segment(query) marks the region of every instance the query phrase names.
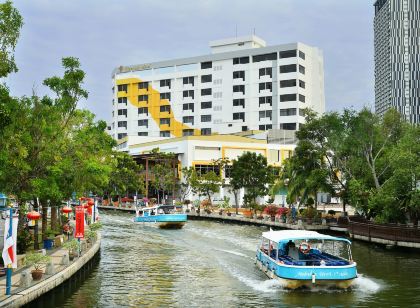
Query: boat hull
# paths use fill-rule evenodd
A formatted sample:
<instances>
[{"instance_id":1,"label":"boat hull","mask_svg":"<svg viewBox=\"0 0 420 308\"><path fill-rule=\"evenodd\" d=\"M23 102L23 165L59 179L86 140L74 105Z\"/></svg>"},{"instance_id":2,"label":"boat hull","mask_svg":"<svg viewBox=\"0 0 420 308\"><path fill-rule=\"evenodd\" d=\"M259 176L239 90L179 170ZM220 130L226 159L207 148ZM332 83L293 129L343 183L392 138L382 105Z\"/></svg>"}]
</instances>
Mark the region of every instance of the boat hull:
<instances>
[{"instance_id":1,"label":"boat hull","mask_svg":"<svg viewBox=\"0 0 420 308\"><path fill-rule=\"evenodd\" d=\"M165 215L161 215L141 216L135 217L134 220L136 222L150 223L154 223L158 225L160 228L167 229L178 229L182 228L185 224L187 220L187 215L185 214L167 214Z\"/></svg>"},{"instance_id":2,"label":"boat hull","mask_svg":"<svg viewBox=\"0 0 420 308\"><path fill-rule=\"evenodd\" d=\"M346 289L350 287L357 276L356 264L353 265L340 267L293 266L281 265L271 260L259 260L257 257L256 262L257 267L265 273L269 278L279 280L284 287L288 289L309 288L322 287L342 289Z\"/></svg>"}]
</instances>

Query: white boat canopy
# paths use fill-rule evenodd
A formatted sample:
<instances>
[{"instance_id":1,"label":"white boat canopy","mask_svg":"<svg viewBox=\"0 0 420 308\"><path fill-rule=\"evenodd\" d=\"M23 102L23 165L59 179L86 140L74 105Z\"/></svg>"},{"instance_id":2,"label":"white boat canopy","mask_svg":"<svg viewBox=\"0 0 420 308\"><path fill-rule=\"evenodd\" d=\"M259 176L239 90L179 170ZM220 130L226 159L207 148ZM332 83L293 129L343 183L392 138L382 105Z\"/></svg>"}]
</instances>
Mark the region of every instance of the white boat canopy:
<instances>
[{"instance_id":1,"label":"white boat canopy","mask_svg":"<svg viewBox=\"0 0 420 308\"><path fill-rule=\"evenodd\" d=\"M321 234L317 232L313 231L299 230L283 230L281 231L275 231L263 232L262 236L269 240L277 243L292 240L325 240L340 241L344 241L350 244L352 242L345 238L335 237L329 235Z\"/></svg>"}]
</instances>

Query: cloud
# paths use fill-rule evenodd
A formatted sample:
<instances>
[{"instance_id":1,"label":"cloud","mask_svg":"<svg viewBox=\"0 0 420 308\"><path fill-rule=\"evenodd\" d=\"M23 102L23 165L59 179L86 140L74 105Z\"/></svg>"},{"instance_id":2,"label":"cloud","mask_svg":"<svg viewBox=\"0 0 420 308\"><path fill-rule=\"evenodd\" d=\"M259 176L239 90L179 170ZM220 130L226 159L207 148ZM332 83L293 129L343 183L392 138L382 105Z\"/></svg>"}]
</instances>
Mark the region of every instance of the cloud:
<instances>
[{"instance_id":1,"label":"cloud","mask_svg":"<svg viewBox=\"0 0 420 308\"><path fill-rule=\"evenodd\" d=\"M42 80L52 75L61 74L60 59L65 56L74 56L79 58L87 75L85 85L90 94L88 101L81 104L95 113L99 118L107 120L111 119L111 72L116 66L143 63L168 59L193 56L209 53L208 44L211 40L233 36L238 28L238 35L251 34L253 30L270 44L278 44L300 41L320 48L324 51L326 96L327 110L339 110L352 105L357 108L373 103L373 8L371 2L364 0L342 1L332 0L229 0L180 0L174 1L152 0L123 0L117 1L95 0L47 0L27 1L21 0L14 3L23 15L25 23L15 56L21 71L7 79L14 95L31 94L33 86L42 94Z\"/></svg>"}]
</instances>

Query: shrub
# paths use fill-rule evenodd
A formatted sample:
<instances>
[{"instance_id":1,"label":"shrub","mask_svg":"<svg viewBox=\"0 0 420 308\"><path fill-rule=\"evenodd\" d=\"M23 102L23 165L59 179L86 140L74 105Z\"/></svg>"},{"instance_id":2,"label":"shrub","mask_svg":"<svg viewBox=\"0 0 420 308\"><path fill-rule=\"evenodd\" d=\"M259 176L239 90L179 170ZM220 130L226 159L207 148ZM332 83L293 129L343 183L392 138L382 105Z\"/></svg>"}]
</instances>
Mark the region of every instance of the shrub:
<instances>
[{"instance_id":1,"label":"shrub","mask_svg":"<svg viewBox=\"0 0 420 308\"><path fill-rule=\"evenodd\" d=\"M282 216L286 216L288 214L289 210L289 209L285 207L282 207L278 209L277 214L277 215Z\"/></svg>"},{"instance_id":2,"label":"shrub","mask_svg":"<svg viewBox=\"0 0 420 308\"><path fill-rule=\"evenodd\" d=\"M103 226L101 222L97 222L93 223L89 225L89 229L92 231L96 231L102 228L102 226Z\"/></svg>"},{"instance_id":3,"label":"shrub","mask_svg":"<svg viewBox=\"0 0 420 308\"><path fill-rule=\"evenodd\" d=\"M25 261L25 265L30 266L34 266L35 270L40 270L42 265L47 263L50 262L51 258L51 257L47 255L43 255L42 253L38 253L32 252L27 254L26 253Z\"/></svg>"},{"instance_id":4,"label":"shrub","mask_svg":"<svg viewBox=\"0 0 420 308\"><path fill-rule=\"evenodd\" d=\"M69 241L68 241L63 244L63 247L71 252L77 251L79 247L79 243L78 240L74 239L73 239Z\"/></svg>"},{"instance_id":5,"label":"shrub","mask_svg":"<svg viewBox=\"0 0 420 308\"><path fill-rule=\"evenodd\" d=\"M279 208L277 206L273 205L269 205L265 207L263 213L269 215L273 217L274 216L277 214Z\"/></svg>"}]
</instances>

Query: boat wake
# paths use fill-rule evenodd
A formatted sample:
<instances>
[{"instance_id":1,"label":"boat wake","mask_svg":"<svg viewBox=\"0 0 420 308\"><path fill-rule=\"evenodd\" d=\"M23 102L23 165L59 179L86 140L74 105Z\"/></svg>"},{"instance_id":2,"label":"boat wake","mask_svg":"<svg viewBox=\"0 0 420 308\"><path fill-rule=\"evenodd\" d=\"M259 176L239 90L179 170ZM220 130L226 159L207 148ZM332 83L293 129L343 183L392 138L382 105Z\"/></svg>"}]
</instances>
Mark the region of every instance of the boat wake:
<instances>
[{"instance_id":1,"label":"boat wake","mask_svg":"<svg viewBox=\"0 0 420 308\"><path fill-rule=\"evenodd\" d=\"M353 285L353 289L364 293L375 293L379 291L382 287L381 284L380 284L372 279L359 274L359 276L354 280Z\"/></svg>"},{"instance_id":2,"label":"boat wake","mask_svg":"<svg viewBox=\"0 0 420 308\"><path fill-rule=\"evenodd\" d=\"M230 250L220 249L217 248L214 250L227 253L238 256L246 258L252 260L254 260L254 258L239 252Z\"/></svg>"}]
</instances>

